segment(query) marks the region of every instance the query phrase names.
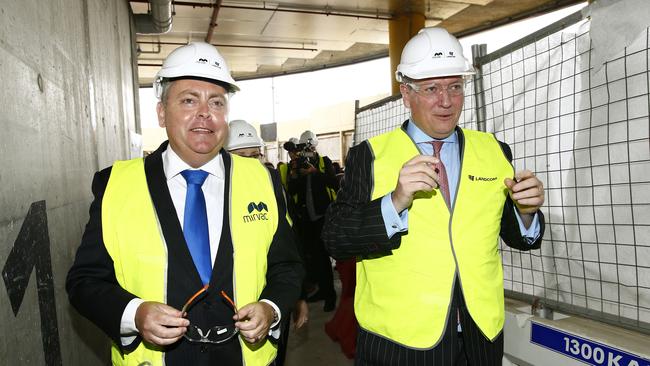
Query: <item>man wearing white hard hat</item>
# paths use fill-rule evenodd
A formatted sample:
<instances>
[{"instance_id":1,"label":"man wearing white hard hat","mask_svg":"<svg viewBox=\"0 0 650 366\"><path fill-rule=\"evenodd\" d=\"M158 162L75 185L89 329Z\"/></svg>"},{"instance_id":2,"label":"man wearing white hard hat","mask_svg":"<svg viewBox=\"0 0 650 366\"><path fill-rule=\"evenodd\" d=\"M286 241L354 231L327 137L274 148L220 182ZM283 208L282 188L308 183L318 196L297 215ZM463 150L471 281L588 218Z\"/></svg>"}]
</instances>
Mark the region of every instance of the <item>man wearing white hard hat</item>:
<instances>
[{"instance_id":1,"label":"man wearing white hard hat","mask_svg":"<svg viewBox=\"0 0 650 366\"><path fill-rule=\"evenodd\" d=\"M235 154L243 157L257 159L262 163L263 155L262 148L264 144L263 140L259 137L257 131L254 126L243 120L234 120L229 123L229 135L226 148L231 154ZM278 343L278 351L275 365L280 366L284 364L288 342L290 317L286 316L283 320L281 329L282 333ZM295 329L301 328L307 321L309 313L306 301L303 299L304 295L304 290L300 299L295 305L293 315ZM295 216L293 202L287 202L287 209L290 217ZM279 174L275 169L267 166L269 173L277 179L280 179Z\"/></svg>"},{"instance_id":2,"label":"man wearing white hard hat","mask_svg":"<svg viewBox=\"0 0 650 366\"><path fill-rule=\"evenodd\" d=\"M258 134L255 128L247 122L243 120L234 120L229 123L229 134L226 147L226 150L234 154L244 157L254 158L262 161L263 155L262 147L264 146L262 139L258 137Z\"/></svg>"},{"instance_id":3,"label":"man wearing white hard hat","mask_svg":"<svg viewBox=\"0 0 650 366\"><path fill-rule=\"evenodd\" d=\"M498 246L499 236L511 247L522 250L539 249L544 229L543 217L539 209L545 200L542 184L531 171L514 172L510 147L490 134L457 127L464 100L465 78L475 72L467 60L457 39L441 28L424 28L405 45L396 74L404 104L412 113L399 129L369 139L351 149L346 162L345 179L336 201L329 209L323 236L330 253L336 258L357 257L357 284L355 292L355 311L360 327L357 346L356 365L501 365L503 349L504 299L502 266Z\"/></svg>"},{"instance_id":4,"label":"man wearing white hard hat","mask_svg":"<svg viewBox=\"0 0 650 366\"><path fill-rule=\"evenodd\" d=\"M165 60L154 81L154 89L159 100L157 111L160 126L165 128L169 139L147 158L115 162L113 166L96 173L92 187L95 198L90 208L90 217L73 265L68 274L66 286L71 304L112 339L112 365L270 365L276 356L276 345L268 339L279 336L277 327L283 315L288 313L300 294L303 271L286 215L286 207L279 179L271 179L265 168L256 161L229 154L223 149L228 133L227 118L229 95L239 90L223 58L212 45L196 42L177 48Z\"/></svg>"}]
</instances>

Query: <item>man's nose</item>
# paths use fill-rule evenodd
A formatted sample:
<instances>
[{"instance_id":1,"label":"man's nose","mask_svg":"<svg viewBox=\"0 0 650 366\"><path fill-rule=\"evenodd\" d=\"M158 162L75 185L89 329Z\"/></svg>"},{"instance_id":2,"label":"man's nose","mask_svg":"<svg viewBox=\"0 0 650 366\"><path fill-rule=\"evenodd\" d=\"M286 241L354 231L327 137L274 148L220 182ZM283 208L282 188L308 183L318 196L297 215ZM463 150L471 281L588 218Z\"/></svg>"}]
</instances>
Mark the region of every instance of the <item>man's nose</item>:
<instances>
[{"instance_id":1,"label":"man's nose","mask_svg":"<svg viewBox=\"0 0 650 366\"><path fill-rule=\"evenodd\" d=\"M210 114L210 110L209 103L206 101L202 101L200 102L199 103L198 110L198 114L200 117L207 118L212 114Z\"/></svg>"},{"instance_id":2,"label":"man's nose","mask_svg":"<svg viewBox=\"0 0 650 366\"><path fill-rule=\"evenodd\" d=\"M451 98L449 94L449 92L447 88L443 88L445 89L441 89L439 93L439 101L442 106L447 107L451 106Z\"/></svg>"}]
</instances>

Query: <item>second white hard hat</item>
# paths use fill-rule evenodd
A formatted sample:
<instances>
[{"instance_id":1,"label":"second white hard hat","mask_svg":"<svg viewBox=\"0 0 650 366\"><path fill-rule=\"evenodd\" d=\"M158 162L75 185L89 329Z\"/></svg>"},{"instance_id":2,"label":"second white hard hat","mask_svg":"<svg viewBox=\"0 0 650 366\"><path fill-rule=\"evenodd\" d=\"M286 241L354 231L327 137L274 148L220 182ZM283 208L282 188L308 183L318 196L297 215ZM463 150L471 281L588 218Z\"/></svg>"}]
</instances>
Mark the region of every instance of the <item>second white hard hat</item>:
<instances>
[{"instance_id":1,"label":"second white hard hat","mask_svg":"<svg viewBox=\"0 0 650 366\"><path fill-rule=\"evenodd\" d=\"M157 98L160 98L162 91L162 80L167 79L186 77L194 77L217 81L224 84L228 92L235 92L240 90L231 75L228 67L224 59L215 47L210 44L202 42L193 42L177 48L168 55L154 79L154 90Z\"/></svg>"},{"instance_id":2,"label":"second white hard hat","mask_svg":"<svg viewBox=\"0 0 650 366\"><path fill-rule=\"evenodd\" d=\"M234 120L229 123L229 135L227 143L226 150L230 151L239 149L255 147L261 147L265 144L258 136L256 129L250 124L243 120Z\"/></svg>"},{"instance_id":3,"label":"second white hard hat","mask_svg":"<svg viewBox=\"0 0 650 366\"><path fill-rule=\"evenodd\" d=\"M301 135L299 140L299 144L308 144L314 147L318 145L318 139L316 135L311 131L309 130L305 130Z\"/></svg>"},{"instance_id":4,"label":"second white hard hat","mask_svg":"<svg viewBox=\"0 0 650 366\"><path fill-rule=\"evenodd\" d=\"M422 28L416 35L407 42L402 52L400 62L395 73L397 82L402 82L404 77L415 80L436 77L456 76L473 75L475 71L471 63L464 57L462 47L458 40L443 28L436 27Z\"/></svg>"}]
</instances>

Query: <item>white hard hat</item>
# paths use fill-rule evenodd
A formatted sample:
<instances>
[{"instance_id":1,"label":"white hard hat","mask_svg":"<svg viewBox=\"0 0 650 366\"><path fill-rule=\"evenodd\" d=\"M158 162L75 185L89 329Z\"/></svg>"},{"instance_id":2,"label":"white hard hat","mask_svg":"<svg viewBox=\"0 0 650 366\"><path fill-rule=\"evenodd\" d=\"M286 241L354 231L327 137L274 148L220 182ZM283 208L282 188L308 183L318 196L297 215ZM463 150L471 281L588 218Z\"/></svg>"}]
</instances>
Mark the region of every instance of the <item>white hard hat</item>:
<instances>
[{"instance_id":1,"label":"white hard hat","mask_svg":"<svg viewBox=\"0 0 650 366\"><path fill-rule=\"evenodd\" d=\"M295 137L290 137L292 138L289 138L288 142L289 142L293 143L297 145L299 143L299 139Z\"/></svg>"},{"instance_id":2,"label":"white hard hat","mask_svg":"<svg viewBox=\"0 0 650 366\"><path fill-rule=\"evenodd\" d=\"M239 149L255 147L261 147L264 145L262 140L258 136L256 129L250 124L243 120L234 120L229 123L229 135L227 143L226 150L230 151Z\"/></svg>"},{"instance_id":3,"label":"white hard hat","mask_svg":"<svg viewBox=\"0 0 650 366\"><path fill-rule=\"evenodd\" d=\"M475 71L471 63L464 57L462 46L456 38L448 33L445 29L437 27L422 28L414 37L409 40L402 51L400 63L397 68L395 75L398 82L402 82L404 76L415 80L438 77L473 75Z\"/></svg>"},{"instance_id":4,"label":"white hard hat","mask_svg":"<svg viewBox=\"0 0 650 366\"><path fill-rule=\"evenodd\" d=\"M315 147L318 143L318 139L316 135L311 131L309 130L305 130L301 135L299 140L299 144L308 144Z\"/></svg>"},{"instance_id":5,"label":"white hard hat","mask_svg":"<svg viewBox=\"0 0 650 366\"><path fill-rule=\"evenodd\" d=\"M240 90L231 75L228 67L224 59L215 47L207 43L201 42L193 42L177 48L168 55L154 79L154 90L157 98L161 98L162 90L161 82L165 79L185 77L195 77L213 80L223 83L228 92L235 92Z\"/></svg>"}]
</instances>

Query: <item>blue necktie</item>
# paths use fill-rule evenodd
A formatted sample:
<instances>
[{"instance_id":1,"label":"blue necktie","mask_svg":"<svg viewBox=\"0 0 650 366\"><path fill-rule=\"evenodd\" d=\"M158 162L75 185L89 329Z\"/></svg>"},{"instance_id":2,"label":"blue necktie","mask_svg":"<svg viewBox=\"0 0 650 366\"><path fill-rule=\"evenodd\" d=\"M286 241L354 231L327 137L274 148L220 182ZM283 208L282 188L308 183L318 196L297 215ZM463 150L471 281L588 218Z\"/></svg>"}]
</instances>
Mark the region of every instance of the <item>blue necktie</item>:
<instances>
[{"instance_id":1,"label":"blue necktie","mask_svg":"<svg viewBox=\"0 0 650 366\"><path fill-rule=\"evenodd\" d=\"M203 193L201 187L208 175L208 173L202 170L185 170L181 173L187 183L187 188L184 212L184 221L183 232L190 252L201 279L204 285L209 283L212 271L210 249L209 236L205 198Z\"/></svg>"}]
</instances>

